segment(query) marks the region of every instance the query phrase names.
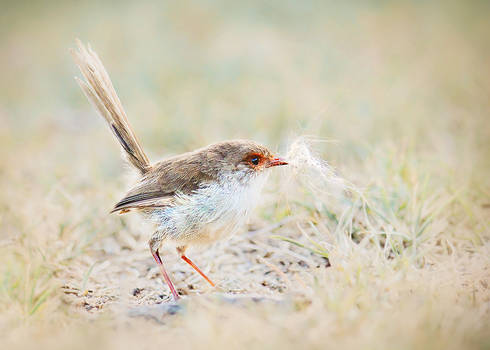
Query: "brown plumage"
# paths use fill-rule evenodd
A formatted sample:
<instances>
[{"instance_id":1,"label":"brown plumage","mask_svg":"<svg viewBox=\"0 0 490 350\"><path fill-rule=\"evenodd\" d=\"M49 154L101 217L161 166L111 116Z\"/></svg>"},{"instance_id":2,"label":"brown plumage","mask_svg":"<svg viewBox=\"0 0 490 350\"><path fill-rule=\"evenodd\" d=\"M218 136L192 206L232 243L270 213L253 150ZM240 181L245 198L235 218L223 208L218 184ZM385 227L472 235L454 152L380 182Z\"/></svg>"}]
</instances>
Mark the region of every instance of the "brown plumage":
<instances>
[{"instance_id":1,"label":"brown plumage","mask_svg":"<svg viewBox=\"0 0 490 350\"><path fill-rule=\"evenodd\" d=\"M73 56L87 82L76 79L84 93L109 125L111 130L120 144L129 163L135 167L141 176L138 182L115 206L111 212L125 213L132 210L140 211L156 223L157 227L149 242L151 252L159 266L163 276L175 299L178 299L178 295L164 267L159 253L159 249L163 241L173 241L178 245L177 250L181 257L214 286L213 282L191 261L185 255L186 247L191 244L208 243L233 233L244 220L258 200L257 195L260 191L266 177L266 168L288 164L280 158L275 158L267 148L249 140L235 140L219 142L197 150L176 156L151 164L131 128L121 103L107 73L97 55L90 48L86 49L81 42L77 41L79 51L72 51Z\"/></svg>"},{"instance_id":2,"label":"brown plumage","mask_svg":"<svg viewBox=\"0 0 490 350\"><path fill-rule=\"evenodd\" d=\"M149 167L135 187L131 189L123 199L117 203L111 212L135 208L140 209L152 207L161 207L171 204L172 200L176 193L185 194L190 194L207 183L215 181L225 168L231 164L236 166L243 161L242 155L250 153L261 153L270 157L270 153L266 148L248 140L234 140L216 143L201 149L186 153L160 161Z\"/></svg>"}]
</instances>

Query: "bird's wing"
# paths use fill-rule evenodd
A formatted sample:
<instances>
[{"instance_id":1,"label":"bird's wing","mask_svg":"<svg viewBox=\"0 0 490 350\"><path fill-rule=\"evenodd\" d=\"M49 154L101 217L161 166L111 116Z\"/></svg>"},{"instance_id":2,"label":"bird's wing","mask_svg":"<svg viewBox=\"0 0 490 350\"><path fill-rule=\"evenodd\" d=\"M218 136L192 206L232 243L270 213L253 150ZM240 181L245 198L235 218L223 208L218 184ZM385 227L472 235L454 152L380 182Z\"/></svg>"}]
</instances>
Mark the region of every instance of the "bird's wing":
<instances>
[{"instance_id":1,"label":"bird's wing","mask_svg":"<svg viewBox=\"0 0 490 350\"><path fill-rule=\"evenodd\" d=\"M176 195L190 194L214 178L208 172L204 173L198 154L184 154L184 155L168 159L155 164L151 168L133 189L128 192L125 197L118 202L111 212L119 212L123 213L132 209L138 209L161 208L169 206L174 203Z\"/></svg>"},{"instance_id":2,"label":"bird's wing","mask_svg":"<svg viewBox=\"0 0 490 350\"><path fill-rule=\"evenodd\" d=\"M111 213L116 212L124 213L130 209L161 208L171 205L173 202L174 194L156 191L150 192L143 192L132 195L128 195L118 202L112 210Z\"/></svg>"}]
</instances>

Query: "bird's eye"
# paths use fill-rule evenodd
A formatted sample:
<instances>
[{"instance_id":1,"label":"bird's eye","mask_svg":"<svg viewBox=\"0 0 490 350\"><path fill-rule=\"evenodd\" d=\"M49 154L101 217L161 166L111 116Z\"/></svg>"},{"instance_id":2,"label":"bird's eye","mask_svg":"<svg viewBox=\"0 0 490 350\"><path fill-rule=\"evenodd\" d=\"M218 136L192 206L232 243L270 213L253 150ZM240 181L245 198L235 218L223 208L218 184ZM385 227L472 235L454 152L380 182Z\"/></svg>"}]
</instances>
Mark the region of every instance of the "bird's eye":
<instances>
[{"instance_id":1,"label":"bird's eye","mask_svg":"<svg viewBox=\"0 0 490 350\"><path fill-rule=\"evenodd\" d=\"M254 165L258 165L259 163L259 158L257 156L253 156L255 157L251 158L250 162Z\"/></svg>"}]
</instances>

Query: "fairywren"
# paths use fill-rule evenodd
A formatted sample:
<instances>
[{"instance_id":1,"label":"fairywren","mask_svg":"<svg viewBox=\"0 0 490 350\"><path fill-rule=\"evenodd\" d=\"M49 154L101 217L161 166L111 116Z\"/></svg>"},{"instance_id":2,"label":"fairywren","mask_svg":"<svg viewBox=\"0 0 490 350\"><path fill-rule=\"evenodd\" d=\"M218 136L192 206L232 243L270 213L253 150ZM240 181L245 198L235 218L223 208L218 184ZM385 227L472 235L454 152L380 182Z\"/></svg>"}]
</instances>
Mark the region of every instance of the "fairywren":
<instances>
[{"instance_id":1,"label":"fairywren","mask_svg":"<svg viewBox=\"0 0 490 350\"><path fill-rule=\"evenodd\" d=\"M151 164L131 128L123 108L106 71L96 53L77 40L78 51L72 51L73 56L87 82L76 79L86 96L108 123L112 132L121 145L127 160L141 175L139 181L115 206L111 212L124 213L131 211L137 211L156 223L156 229L149 241L150 250L175 300L180 298L165 268L159 253L159 249L164 241L176 243L178 254L214 287L214 283L185 255L186 248L193 244L206 244L233 234L240 226L257 203L261 189L266 179L269 168L288 164L283 159L276 157L265 147L253 141L245 140L235 140L219 142L197 150L162 160Z\"/></svg>"}]
</instances>

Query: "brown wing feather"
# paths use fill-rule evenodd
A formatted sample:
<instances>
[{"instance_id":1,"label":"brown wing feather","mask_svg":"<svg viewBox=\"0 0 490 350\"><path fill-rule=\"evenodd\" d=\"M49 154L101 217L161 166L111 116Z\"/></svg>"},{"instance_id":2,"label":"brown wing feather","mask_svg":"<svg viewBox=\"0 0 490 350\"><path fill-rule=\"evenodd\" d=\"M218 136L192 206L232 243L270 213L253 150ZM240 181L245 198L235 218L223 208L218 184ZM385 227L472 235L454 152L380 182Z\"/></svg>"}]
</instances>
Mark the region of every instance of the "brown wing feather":
<instances>
[{"instance_id":1,"label":"brown wing feather","mask_svg":"<svg viewBox=\"0 0 490 350\"><path fill-rule=\"evenodd\" d=\"M140 208L138 209L153 207L155 208L160 207L164 207L172 204L173 194L168 194L161 192L150 192L146 193L141 193L134 195L130 195L124 198L116 204L111 213L119 211L122 211L134 208Z\"/></svg>"},{"instance_id":2,"label":"brown wing feather","mask_svg":"<svg viewBox=\"0 0 490 350\"><path fill-rule=\"evenodd\" d=\"M194 151L194 152L181 155L158 162L146 173L135 187L128 192L124 198L119 201L111 212L115 212L119 211L124 212L134 209L156 208L171 205L176 194L189 194L196 190L202 185L215 178L214 171L203 165L203 158L207 159L204 150ZM203 169L207 170L205 173Z\"/></svg>"}]
</instances>

